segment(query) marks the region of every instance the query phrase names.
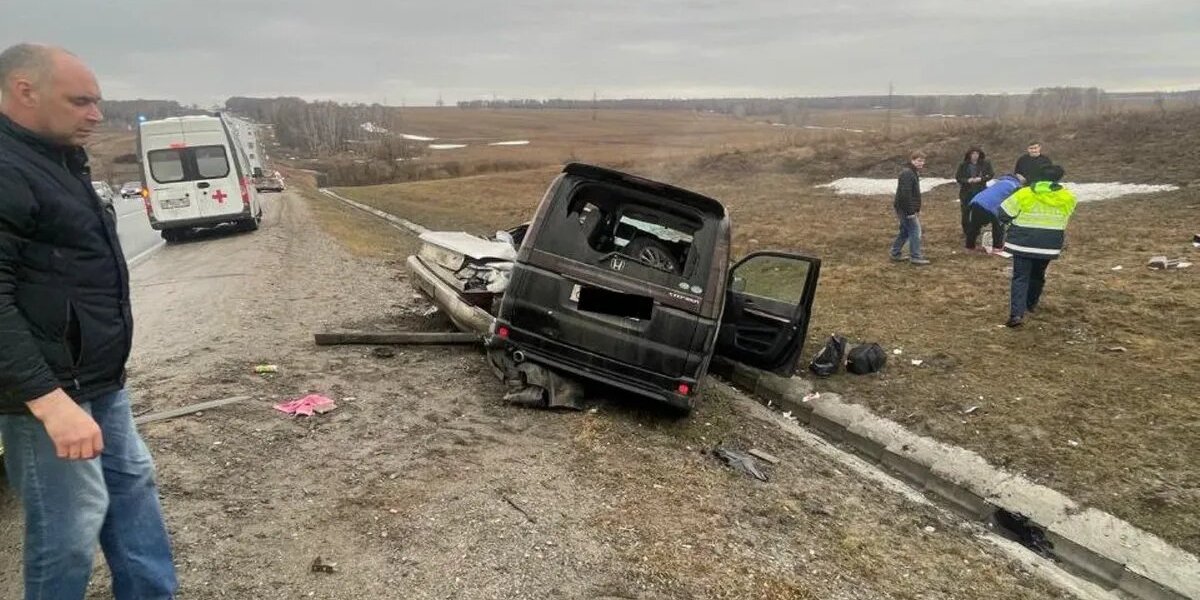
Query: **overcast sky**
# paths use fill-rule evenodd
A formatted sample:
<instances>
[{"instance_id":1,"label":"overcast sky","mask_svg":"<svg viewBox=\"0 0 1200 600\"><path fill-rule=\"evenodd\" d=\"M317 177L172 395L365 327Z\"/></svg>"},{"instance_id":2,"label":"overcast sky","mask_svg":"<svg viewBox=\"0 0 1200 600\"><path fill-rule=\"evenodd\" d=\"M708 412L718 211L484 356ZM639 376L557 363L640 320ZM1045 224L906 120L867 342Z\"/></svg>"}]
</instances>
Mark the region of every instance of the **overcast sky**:
<instances>
[{"instance_id":1,"label":"overcast sky","mask_svg":"<svg viewBox=\"0 0 1200 600\"><path fill-rule=\"evenodd\" d=\"M161 98L208 105L234 95L294 95L307 98L417 105L479 98L624 97L806 96L886 93L889 80L900 94L1022 92L1044 85L1098 86L1111 91L1200 89L1200 0L778 0L446 0L425 2L368 0L4 0L0 46L22 40L62 44L86 59L98 73L106 98Z\"/></svg>"}]
</instances>

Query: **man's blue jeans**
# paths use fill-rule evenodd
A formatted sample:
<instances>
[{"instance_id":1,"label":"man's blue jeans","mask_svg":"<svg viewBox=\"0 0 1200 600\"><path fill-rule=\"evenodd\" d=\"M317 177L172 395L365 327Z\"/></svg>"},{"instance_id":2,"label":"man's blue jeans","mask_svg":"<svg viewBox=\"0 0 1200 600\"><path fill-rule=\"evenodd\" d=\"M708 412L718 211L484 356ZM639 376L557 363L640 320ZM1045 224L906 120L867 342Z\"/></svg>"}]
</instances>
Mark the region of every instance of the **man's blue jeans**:
<instances>
[{"instance_id":1,"label":"man's blue jeans","mask_svg":"<svg viewBox=\"0 0 1200 600\"><path fill-rule=\"evenodd\" d=\"M911 259L923 259L921 244L921 226L918 215L906 216L901 208L895 210L899 223L899 232L891 247L891 257L900 258L903 247L907 241Z\"/></svg>"},{"instance_id":2,"label":"man's blue jeans","mask_svg":"<svg viewBox=\"0 0 1200 600\"><path fill-rule=\"evenodd\" d=\"M20 497L25 511L24 574L26 600L81 600L85 594L98 541L111 570L114 596L119 600L171 599L178 588L168 538L160 507L152 457L134 425L127 392L123 390L81 405L99 424L105 445L101 456L91 460L65 460L57 458L54 446L41 422L29 415L0 415L8 478Z\"/></svg>"}]
</instances>

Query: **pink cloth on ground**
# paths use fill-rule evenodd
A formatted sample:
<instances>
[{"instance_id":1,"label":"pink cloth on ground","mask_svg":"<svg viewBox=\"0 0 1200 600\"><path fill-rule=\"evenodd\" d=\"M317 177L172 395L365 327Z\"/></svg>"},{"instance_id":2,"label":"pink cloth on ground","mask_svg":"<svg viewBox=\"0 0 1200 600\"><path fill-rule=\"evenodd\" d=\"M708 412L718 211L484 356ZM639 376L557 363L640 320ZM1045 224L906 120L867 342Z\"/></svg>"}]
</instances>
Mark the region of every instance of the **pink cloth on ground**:
<instances>
[{"instance_id":1,"label":"pink cloth on ground","mask_svg":"<svg viewBox=\"0 0 1200 600\"><path fill-rule=\"evenodd\" d=\"M294 415L314 416L314 412L319 413L324 413L334 409L336 405L333 400L323 396L315 394L311 394L301 398L287 402L275 405L274 408L283 412Z\"/></svg>"}]
</instances>

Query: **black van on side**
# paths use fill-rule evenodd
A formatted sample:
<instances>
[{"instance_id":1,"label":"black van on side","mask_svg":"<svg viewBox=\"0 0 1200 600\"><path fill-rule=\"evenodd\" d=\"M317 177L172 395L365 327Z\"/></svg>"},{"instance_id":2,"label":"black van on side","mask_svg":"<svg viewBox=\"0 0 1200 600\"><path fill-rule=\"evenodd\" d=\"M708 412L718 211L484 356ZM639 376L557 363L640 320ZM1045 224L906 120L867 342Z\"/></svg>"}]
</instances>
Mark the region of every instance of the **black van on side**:
<instances>
[{"instance_id":1,"label":"black van on side","mask_svg":"<svg viewBox=\"0 0 1200 600\"><path fill-rule=\"evenodd\" d=\"M680 188L596 166L568 164L547 191L523 239L491 333L492 362L514 366L526 361L600 382L667 403L685 411L692 409L714 353L766 370L789 374L794 370L804 342L820 267L819 259L779 251L750 254L730 268L731 223L722 203Z\"/></svg>"}]
</instances>

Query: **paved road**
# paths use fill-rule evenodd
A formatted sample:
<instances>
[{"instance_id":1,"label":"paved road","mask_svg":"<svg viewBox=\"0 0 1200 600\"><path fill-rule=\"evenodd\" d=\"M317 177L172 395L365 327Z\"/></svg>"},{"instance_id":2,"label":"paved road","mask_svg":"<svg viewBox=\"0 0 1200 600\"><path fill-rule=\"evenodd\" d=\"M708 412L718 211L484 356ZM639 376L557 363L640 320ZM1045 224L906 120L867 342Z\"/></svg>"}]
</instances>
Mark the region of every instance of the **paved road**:
<instances>
[{"instance_id":1,"label":"paved road","mask_svg":"<svg viewBox=\"0 0 1200 600\"><path fill-rule=\"evenodd\" d=\"M131 261L156 246L162 241L159 233L151 228L142 201L138 199L125 199L117 198L114 203L118 219L117 227L123 250L127 260Z\"/></svg>"}]
</instances>

